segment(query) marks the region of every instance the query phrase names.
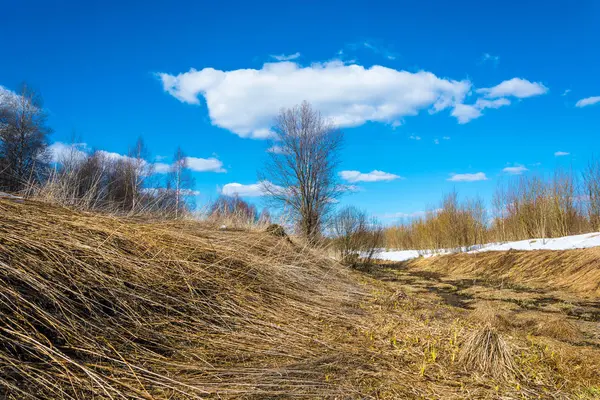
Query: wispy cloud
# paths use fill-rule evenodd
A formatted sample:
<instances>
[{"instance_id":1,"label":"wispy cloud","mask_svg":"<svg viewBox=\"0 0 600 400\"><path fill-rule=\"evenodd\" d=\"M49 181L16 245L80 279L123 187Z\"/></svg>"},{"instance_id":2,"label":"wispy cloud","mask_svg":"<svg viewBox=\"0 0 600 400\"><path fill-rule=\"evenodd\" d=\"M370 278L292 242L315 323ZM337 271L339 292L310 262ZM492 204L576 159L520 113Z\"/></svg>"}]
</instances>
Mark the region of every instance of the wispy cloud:
<instances>
[{"instance_id":1,"label":"wispy cloud","mask_svg":"<svg viewBox=\"0 0 600 400\"><path fill-rule=\"evenodd\" d=\"M512 175L520 175L529 170L525 166L521 165L516 165L509 167L505 167L502 171L507 174Z\"/></svg>"},{"instance_id":2,"label":"wispy cloud","mask_svg":"<svg viewBox=\"0 0 600 400\"><path fill-rule=\"evenodd\" d=\"M581 99L577 102L575 106L579 108L588 106L600 103L600 96L592 96L594 97L590 97L582 99Z\"/></svg>"},{"instance_id":3,"label":"wispy cloud","mask_svg":"<svg viewBox=\"0 0 600 400\"><path fill-rule=\"evenodd\" d=\"M433 140L433 142L435 145L439 145L440 142L439 139L438 140L437 138Z\"/></svg>"},{"instance_id":4,"label":"wispy cloud","mask_svg":"<svg viewBox=\"0 0 600 400\"><path fill-rule=\"evenodd\" d=\"M500 57L496 55L492 55L489 53L484 53L481 58L480 61L480 63L491 63L495 66L499 65Z\"/></svg>"},{"instance_id":5,"label":"wispy cloud","mask_svg":"<svg viewBox=\"0 0 600 400\"><path fill-rule=\"evenodd\" d=\"M488 179L484 172L479 172L477 173L472 173L458 174L452 173L450 177L451 178L446 179L449 181L458 182L470 182L487 180Z\"/></svg>"},{"instance_id":6,"label":"wispy cloud","mask_svg":"<svg viewBox=\"0 0 600 400\"><path fill-rule=\"evenodd\" d=\"M282 146L276 145L272 145L274 146L269 147L266 151L270 153L279 154L287 154L288 152L286 148Z\"/></svg>"},{"instance_id":7,"label":"wispy cloud","mask_svg":"<svg viewBox=\"0 0 600 400\"><path fill-rule=\"evenodd\" d=\"M298 52L296 52L296 53L288 55L283 54L277 55L270 55L270 57L278 61L289 61L297 59L302 55Z\"/></svg>"},{"instance_id":8,"label":"wispy cloud","mask_svg":"<svg viewBox=\"0 0 600 400\"><path fill-rule=\"evenodd\" d=\"M561 96L565 96L572 91L570 90L572 89L566 89L562 94Z\"/></svg>"},{"instance_id":9,"label":"wispy cloud","mask_svg":"<svg viewBox=\"0 0 600 400\"><path fill-rule=\"evenodd\" d=\"M409 139L418 141L421 140L421 137L417 135L412 135L408 137L410 138Z\"/></svg>"},{"instance_id":10,"label":"wispy cloud","mask_svg":"<svg viewBox=\"0 0 600 400\"><path fill-rule=\"evenodd\" d=\"M361 173L360 171L350 170L339 172L339 176L343 179L351 183L362 182L392 181L398 179L404 179L400 176L395 174L389 173L382 171L376 170L366 173Z\"/></svg>"},{"instance_id":11,"label":"wispy cloud","mask_svg":"<svg viewBox=\"0 0 600 400\"><path fill-rule=\"evenodd\" d=\"M571 154L568 152L560 151L558 151L554 153L554 156L559 157L563 156L567 156Z\"/></svg>"}]
</instances>

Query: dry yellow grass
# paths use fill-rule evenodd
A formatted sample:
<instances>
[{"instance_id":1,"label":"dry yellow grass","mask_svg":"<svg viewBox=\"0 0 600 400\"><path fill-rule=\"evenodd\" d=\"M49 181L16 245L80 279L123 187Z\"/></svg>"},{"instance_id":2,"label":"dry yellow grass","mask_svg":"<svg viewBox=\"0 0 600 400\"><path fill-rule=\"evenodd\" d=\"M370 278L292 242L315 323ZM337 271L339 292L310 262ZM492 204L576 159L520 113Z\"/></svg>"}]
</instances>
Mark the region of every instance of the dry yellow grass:
<instances>
[{"instance_id":1,"label":"dry yellow grass","mask_svg":"<svg viewBox=\"0 0 600 400\"><path fill-rule=\"evenodd\" d=\"M592 248L562 251L527 251L485 252L472 254L462 253L426 258L420 258L409 261L406 265L422 270L443 273L455 276L472 277L547 289L548 288L568 291L583 296L596 298L600 297L600 248Z\"/></svg>"},{"instance_id":2,"label":"dry yellow grass","mask_svg":"<svg viewBox=\"0 0 600 400\"><path fill-rule=\"evenodd\" d=\"M513 349L514 375L495 380L479 374L480 368L459 362L459 354L476 356L465 343L482 327L462 310L432 302L430 297L403 291L396 283L346 269L330 259L285 238L259 232L213 230L192 221L176 222L134 220L77 212L40 203L0 201L0 399L88 399L329 398L333 399L466 398L567 398L594 392L599 385L600 351L551 342L516 331L502 340Z\"/></svg>"}]
</instances>

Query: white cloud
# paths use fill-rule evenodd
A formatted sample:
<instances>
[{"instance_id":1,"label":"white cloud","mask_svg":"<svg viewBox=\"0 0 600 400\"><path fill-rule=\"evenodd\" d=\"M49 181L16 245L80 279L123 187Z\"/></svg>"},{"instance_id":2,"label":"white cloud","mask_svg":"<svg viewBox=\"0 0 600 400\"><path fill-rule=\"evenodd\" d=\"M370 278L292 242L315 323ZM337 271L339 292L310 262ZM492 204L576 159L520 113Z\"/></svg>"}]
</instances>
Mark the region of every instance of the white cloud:
<instances>
[{"instance_id":1,"label":"white cloud","mask_svg":"<svg viewBox=\"0 0 600 400\"><path fill-rule=\"evenodd\" d=\"M283 54L279 55L270 55L270 57L278 61L289 61L294 60L300 57L302 55L298 52L296 52L296 53L288 55Z\"/></svg>"},{"instance_id":2,"label":"white cloud","mask_svg":"<svg viewBox=\"0 0 600 400\"><path fill-rule=\"evenodd\" d=\"M509 167L505 167L502 171L505 173L512 175L520 175L529 170L524 166L520 165L514 165L516 166Z\"/></svg>"},{"instance_id":3,"label":"white cloud","mask_svg":"<svg viewBox=\"0 0 600 400\"><path fill-rule=\"evenodd\" d=\"M477 99L475 103L470 105L466 104L458 104L453 110L451 114L457 118L459 123L463 124L482 116L482 110L489 108L497 109L503 106L507 106L511 104L510 99L502 98L491 100L484 99L480 98L481 99Z\"/></svg>"},{"instance_id":4,"label":"white cloud","mask_svg":"<svg viewBox=\"0 0 600 400\"><path fill-rule=\"evenodd\" d=\"M541 83L537 82L531 82L525 79L517 78L513 78L509 80L506 80L495 86L490 88L481 88L475 92L483 94L487 97L491 98L495 98L511 96L519 98L526 98L547 93L548 88Z\"/></svg>"},{"instance_id":5,"label":"white cloud","mask_svg":"<svg viewBox=\"0 0 600 400\"><path fill-rule=\"evenodd\" d=\"M600 96L592 96L594 97L590 97L579 100L576 104L576 107L580 108L583 107L593 105L600 102Z\"/></svg>"},{"instance_id":6,"label":"white cloud","mask_svg":"<svg viewBox=\"0 0 600 400\"><path fill-rule=\"evenodd\" d=\"M5 88L4 86L0 85L0 107L6 105L10 104L14 104L19 98L20 96L14 92L9 89Z\"/></svg>"},{"instance_id":7,"label":"white cloud","mask_svg":"<svg viewBox=\"0 0 600 400\"><path fill-rule=\"evenodd\" d=\"M50 154L51 160L54 163L59 163L63 161L71 159L75 160L84 158L87 154L86 151L87 147L86 143L79 143L67 144L60 142L55 142L47 147Z\"/></svg>"},{"instance_id":8,"label":"white cloud","mask_svg":"<svg viewBox=\"0 0 600 400\"><path fill-rule=\"evenodd\" d=\"M566 89L561 96L565 96L572 91L570 90L572 89Z\"/></svg>"},{"instance_id":9,"label":"white cloud","mask_svg":"<svg viewBox=\"0 0 600 400\"><path fill-rule=\"evenodd\" d=\"M269 147L266 151L271 153L278 154L287 154L287 151L285 147L277 145L272 145L274 146Z\"/></svg>"},{"instance_id":10,"label":"white cloud","mask_svg":"<svg viewBox=\"0 0 600 400\"><path fill-rule=\"evenodd\" d=\"M210 172L223 173L227 172L223 167L223 163L216 158L212 157L207 159L194 157L187 157L186 159L188 167L190 170L198 172Z\"/></svg>"},{"instance_id":11,"label":"white cloud","mask_svg":"<svg viewBox=\"0 0 600 400\"><path fill-rule=\"evenodd\" d=\"M229 183L223 186L220 191L223 195L230 196L236 195L242 197L258 197L265 196L269 194L265 189L267 185L270 189L268 190L279 190L283 191L284 189L267 181L259 182L258 183L252 184Z\"/></svg>"},{"instance_id":12,"label":"white cloud","mask_svg":"<svg viewBox=\"0 0 600 400\"><path fill-rule=\"evenodd\" d=\"M171 165L165 163L159 162L158 163L154 163L154 172L160 174L164 174L169 173L171 169Z\"/></svg>"},{"instance_id":13,"label":"white cloud","mask_svg":"<svg viewBox=\"0 0 600 400\"><path fill-rule=\"evenodd\" d=\"M554 153L554 156L559 157L563 156L567 156L571 154L568 152L560 151L558 151Z\"/></svg>"},{"instance_id":14,"label":"white cloud","mask_svg":"<svg viewBox=\"0 0 600 400\"><path fill-rule=\"evenodd\" d=\"M433 142L435 145L439 145L440 142L439 139L438 140L437 138L433 140Z\"/></svg>"},{"instance_id":15,"label":"white cloud","mask_svg":"<svg viewBox=\"0 0 600 400\"><path fill-rule=\"evenodd\" d=\"M397 179L403 179L401 176L377 170L374 170L368 173L361 173L360 171L350 170L339 172L339 176L343 179L351 183L362 182L390 181Z\"/></svg>"},{"instance_id":16,"label":"white cloud","mask_svg":"<svg viewBox=\"0 0 600 400\"><path fill-rule=\"evenodd\" d=\"M445 140L449 140L452 139L448 136L445 136L441 139Z\"/></svg>"},{"instance_id":17,"label":"white cloud","mask_svg":"<svg viewBox=\"0 0 600 400\"><path fill-rule=\"evenodd\" d=\"M418 141L421 140L421 137L417 135L412 135L408 137L410 138L409 139Z\"/></svg>"},{"instance_id":18,"label":"white cloud","mask_svg":"<svg viewBox=\"0 0 600 400\"><path fill-rule=\"evenodd\" d=\"M485 174L486 173L480 172L476 173L472 173L458 174L452 173L450 178L446 179L449 181L460 182L469 182L486 180L488 179Z\"/></svg>"},{"instance_id":19,"label":"white cloud","mask_svg":"<svg viewBox=\"0 0 600 400\"><path fill-rule=\"evenodd\" d=\"M339 60L325 63L317 63L304 67L292 62L267 63L260 69L244 69L225 71L207 68L174 75L164 73L158 74L163 84L164 90L181 101L192 104L200 104L198 96L204 97L213 124L229 130L242 137L261 138L269 137L273 119L283 107L291 107L307 100L334 123L342 127L357 126L369 121L391 123L401 121L403 117L416 115L422 110L438 112L461 103L472 87L468 80L459 81L441 78L430 72L422 71L415 73L397 70L377 65L368 68L358 65L346 65Z\"/></svg>"}]
</instances>

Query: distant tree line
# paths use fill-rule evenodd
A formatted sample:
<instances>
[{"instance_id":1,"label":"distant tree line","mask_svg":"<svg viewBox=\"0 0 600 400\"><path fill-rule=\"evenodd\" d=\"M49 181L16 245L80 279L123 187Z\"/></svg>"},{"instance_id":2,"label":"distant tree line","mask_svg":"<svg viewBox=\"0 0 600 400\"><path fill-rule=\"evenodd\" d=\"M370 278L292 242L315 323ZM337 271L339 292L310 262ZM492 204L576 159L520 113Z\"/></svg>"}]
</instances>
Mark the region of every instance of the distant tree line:
<instances>
[{"instance_id":1,"label":"distant tree line","mask_svg":"<svg viewBox=\"0 0 600 400\"><path fill-rule=\"evenodd\" d=\"M478 198L459 201L457 193L453 192L445 196L439 207L426 212L423 216L385 228L385 243L387 248L412 249L431 249L464 247L492 242L514 241L536 238L551 238L600 231L600 162L595 160L590 162L583 172L579 174L569 171L556 170L553 175L545 177L540 175L524 175L499 184L493 196L491 209L487 209L483 200Z\"/></svg>"},{"instance_id":2,"label":"distant tree line","mask_svg":"<svg viewBox=\"0 0 600 400\"><path fill-rule=\"evenodd\" d=\"M132 214L142 212L159 212L177 218L189 210L189 204L186 200L192 192L194 181L187 167L187 156L178 147L164 183L156 182L153 163L148 162L149 152L141 137L131 148L127 155L117 157L101 150L86 152L74 145L70 146L57 157L49 152L49 135L53 132L47 123L47 115L40 95L24 83L18 93L0 92L0 191L22 194L81 208Z\"/></svg>"}]
</instances>

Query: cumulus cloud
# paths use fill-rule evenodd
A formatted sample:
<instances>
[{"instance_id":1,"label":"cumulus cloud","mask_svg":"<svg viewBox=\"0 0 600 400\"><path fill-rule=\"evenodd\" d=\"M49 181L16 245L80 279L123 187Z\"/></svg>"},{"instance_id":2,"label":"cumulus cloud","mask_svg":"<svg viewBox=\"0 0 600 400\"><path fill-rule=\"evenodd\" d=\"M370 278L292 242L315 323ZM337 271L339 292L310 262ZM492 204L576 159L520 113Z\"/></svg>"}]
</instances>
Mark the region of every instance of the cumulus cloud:
<instances>
[{"instance_id":1,"label":"cumulus cloud","mask_svg":"<svg viewBox=\"0 0 600 400\"><path fill-rule=\"evenodd\" d=\"M457 121L461 124L467 123L474 119L478 118L482 116L482 110L489 108L496 109L501 107L510 105L511 101L505 98L500 98L492 100L479 98L474 104L458 104L453 110L451 114L459 120Z\"/></svg>"},{"instance_id":2,"label":"cumulus cloud","mask_svg":"<svg viewBox=\"0 0 600 400\"><path fill-rule=\"evenodd\" d=\"M269 191L266 190L267 186L271 192L280 191L284 191L285 189L279 186L275 185L270 182L266 181L251 184L229 183L223 186L220 190L221 194L228 196L253 197L259 197L269 195Z\"/></svg>"},{"instance_id":3,"label":"cumulus cloud","mask_svg":"<svg viewBox=\"0 0 600 400\"><path fill-rule=\"evenodd\" d=\"M457 118L459 124L465 124L470 121L480 117L483 115L482 111L487 108L498 108L510 105L510 100L503 97L502 98L491 100L483 99L479 99L473 104L457 104L452 111L452 116Z\"/></svg>"},{"instance_id":4,"label":"cumulus cloud","mask_svg":"<svg viewBox=\"0 0 600 400\"><path fill-rule=\"evenodd\" d=\"M160 162L156 162L158 163L154 163L154 172L160 174L164 174L168 173L171 169L171 165L169 164L164 163Z\"/></svg>"},{"instance_id":5,"label":"cumulus cloud","mask_svg":"<svg viewBox=\"0 0 600 400\"><path fill-rule=\"evenodd\" d=\"M343 179L351 183L362 182L390 181L397 179L402 179L402 177L398 175L393 174L382 171L376 170L366 173L361 173L360 171L350 170L339 172L339 176Z\"/></svg>"},{"instance_id":6,"label":"cumulus cloud","mask_svg":"<svg viewBox=\"0 0 600 400\"><path fill-rule=\"evenodd\" d=\"M283 54L279 55L270 55L270 57L278 61L289 61L294 60L300 57L302 55L298 52L296 52L296 53L288 55Z\"/></svg>"},{"instance_id":7,"label":"cumulus cloud","mask_svg":"<svg viewBox=\"0 0 600 400\"><path fill-rule=\"evenodd\" d=\"M60 142L55 142L48 146L48 150L50 155L50 158L53 163L60 163L66 160L75 159L81 159L85 157L87 153L87 147L86 143L78 143L68 144Z\"/></svg>"},{"instance_id":8,"label":"cumulus cloud","mask_svg":"<svg viewBox=\"0 0 600 400\"><path fill-rule=\"evenodd\" d=\"M408 137L410 138L409 139L418 141L421 140L421 137L417 135L412 135Z\"/></svg>"},{"instance_id":9,"label":"cumulus cloud","mask_svg":"<svg viewBox=\"0 0 600 400\"><path fill-rule=\"evenodd\" d=\"M571 154L568 152L560 151L558 151L554 153L554 156L559 157L563 156L567 156Z\"/></svg>"},{"instance_id":10,"label":"cumulus cloud","mask_svg":"<svg viewBox=\"0 0 600 400\"><path fill-rule=\"evenodd\" d=\"M600 96L592 96L594 97L590 97L582 99L578 101L577 102L575 106L579 108L588 106L600 103Z\"/></svg>"},{"instance_id":11,"label":"cumulus cloud","mask_svg":"<svg viewBox=\"0 0 600 400\"><path fill-rule=\"evenodd\" d=\"M186 158L188 169L198 172L208 172L225 173L226 171L223 167L223 163L216 158L212 157L207 159L194 157L188 157Z\"/></svg>"},{"instance_id":12,"label":"cumulus cloud","mask_svg":"<svg viewBox=\"0 0 600 400\"><path fill-rule=\"evenodd\" d=\"M485 174L486 173L480 172L476 173L472 173L458 174L452 173L450 177L451 178L446 179L449 181L460 182L469 182L486 180L488 179Z\"/></svg>"},{"instance_id":13,"label":"cumulus cloud","mask_svg":"<svg viewBox=\"0 0 600 400\"><path fill-rule=\"evenodd\" d=\"M477 93L483 94L487 97L492 98L507 97L511 96L519 98L526 98L547 93L548 88L539 82L531 82L525 79L517 78L512 78L512 79L504 81L494 87L477 89Z\"/></svg>"},{"instance_id":14,"label":"cumulus cloud","mask_svg":"<svg viewBox=\"0 0 600 400\"><path fill-rule=\"evenodd\" d=\"M416 115L422 110L437 112L461 103L472 87L468 80L457 81L438 77L430 72L422 71L414 73L376 65L368 68L358 65L347 65L339 60L325 63L317 63L304 67L292 62L267 63L260 69L244 69L224 71L211 68L195 69L176 75L162 73L158 74L163 84L164 90L181 101L192 104L200 104L199 96L205 98L212 124L229 130L242 137L265 138L271 135L269 128L281 108L291 107L306 100L334 123L342 127L357 126L369 121L393 124L401 121L403 117Z\"/></svg>"},{"instance_id":15,"label":"cumulus cloud","mask_svg":"<svg viewBox=\"0 0 600 400\"><path fill-rule=\"evenodd\" d=\"M520 165L514 165L516 166L509 167L505 167L503 170L503 172L508 174L511 175L520 175L529 170L524 166Z\"/></svg>"}]
</instances>

